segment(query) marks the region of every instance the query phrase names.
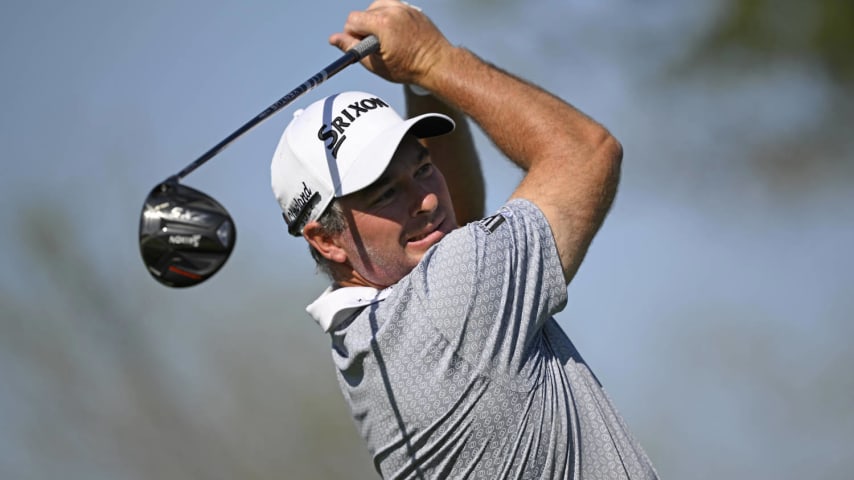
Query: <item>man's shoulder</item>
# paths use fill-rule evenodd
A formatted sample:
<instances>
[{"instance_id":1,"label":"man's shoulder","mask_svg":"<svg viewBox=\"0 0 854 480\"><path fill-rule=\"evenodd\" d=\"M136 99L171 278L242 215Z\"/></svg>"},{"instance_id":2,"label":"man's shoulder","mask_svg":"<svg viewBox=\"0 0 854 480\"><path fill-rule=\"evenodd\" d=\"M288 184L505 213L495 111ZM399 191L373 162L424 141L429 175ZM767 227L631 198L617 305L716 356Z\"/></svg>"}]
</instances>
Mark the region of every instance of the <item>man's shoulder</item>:
<instances>
[{"instance_id":1,"label":"man's shoulder","mask_svg":"<svg viewBox=\"0 0 854 480\"><path fill-rule=\"evenodd\" d=\"M475 225L487 233L493 233L509 220L515 223L544 223L546 220L544 215L537 205L527 199L521 198L513 198L506 203L494 214L486 217L476 222Z\"/></svg>"},{"instance_id":2,"label":"man's shoulder","mask_svg":"<svg viewBox=\"0 0 854 480\"><path fill-rule=\"evenodd\" d=\"M452 232L427 252L417 267L402 282L407 284L413 281L420 284L419 279L429 280L433 287L449 282L454 283L468 283L485 270L494 271L488 265L496 262L503 265L503 258L514 248L528 248L517 244L529 243L518 237L530 237L534 231L543 231L548 228L542 212L532 203L524 199L511 199L492 215L471 223Z\"/></svg>"}]
</instances>

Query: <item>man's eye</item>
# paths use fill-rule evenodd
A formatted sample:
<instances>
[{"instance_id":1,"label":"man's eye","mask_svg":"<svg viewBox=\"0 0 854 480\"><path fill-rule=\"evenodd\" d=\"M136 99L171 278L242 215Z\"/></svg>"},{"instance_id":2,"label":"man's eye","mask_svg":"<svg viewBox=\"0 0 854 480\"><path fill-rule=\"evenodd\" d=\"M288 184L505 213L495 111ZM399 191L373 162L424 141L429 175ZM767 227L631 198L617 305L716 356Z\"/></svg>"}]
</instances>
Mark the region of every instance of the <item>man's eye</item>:
<instances>
[{"instance_id":1,"label":"man's eye","mask_svg":"<svg viewBox=\"0 0 854 480\"><path fill-rule=\"evenodd\" d=\"M428 176L432 173L433 169L433 164L431 163L426 163L420 167L416 172L416 177L422 178Z\"/></svg>"},{"instance_id":2,"label":"man's eye","mask_svg":"<svg viewBox=\"0 0 854 480\"><path fill-rule=\"evenodd\" d=\"M381 204L392 199L397 191L393 188L390 188L383 191L380 195L376 197L373 203L375 205Z\"/></svg>"}]
</instances>

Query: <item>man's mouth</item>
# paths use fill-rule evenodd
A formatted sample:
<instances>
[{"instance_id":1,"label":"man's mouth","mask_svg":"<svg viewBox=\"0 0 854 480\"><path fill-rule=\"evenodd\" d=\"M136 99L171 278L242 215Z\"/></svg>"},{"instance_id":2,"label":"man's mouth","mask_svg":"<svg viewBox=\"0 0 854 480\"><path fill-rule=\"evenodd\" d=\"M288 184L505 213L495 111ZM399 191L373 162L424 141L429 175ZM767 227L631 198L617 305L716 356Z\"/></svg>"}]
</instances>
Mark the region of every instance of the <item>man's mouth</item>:
<instances>
[{"instance_id":1,"label":"man's mouth","mask_svg":"<svg viewBox=\"0 0 854 480\"><path fill-rule=\"evenodd\" d=\"M414 246L421 246L418 244L431 244L440 239L444 234L440 229L442 222L428 224L430 226L422 232L408 239L407 243Z\"/></svg>"},{"instance_id":2,"label":"man's mouth","mask_svg":"<svg viewBox=\"0 0 854 480\"><path fill-rule=\"evenodd\" d=\"M412 238L408 241L412 242L416 242L421 240L427 237L433 231L430 231Z\"/></svg>"}]
</instances>

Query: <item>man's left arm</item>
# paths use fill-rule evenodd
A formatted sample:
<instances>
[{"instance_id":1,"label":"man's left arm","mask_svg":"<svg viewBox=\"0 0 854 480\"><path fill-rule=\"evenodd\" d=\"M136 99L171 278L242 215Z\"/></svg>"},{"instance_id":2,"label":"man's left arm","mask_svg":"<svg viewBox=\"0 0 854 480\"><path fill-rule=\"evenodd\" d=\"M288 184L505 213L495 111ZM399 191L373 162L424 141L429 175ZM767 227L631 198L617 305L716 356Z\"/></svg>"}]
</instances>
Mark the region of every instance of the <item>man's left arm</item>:
<instances>
[{"instance_id":1,"label":"man's left arm","mask_svg":"<svg viewBox=\"0 0 854 480\"><path fill-rule=\"evenodd\" d=\"M425 113L440 113L449 116L456 124L455 130L450 134L421 140L429 151L432 161L439 169L445 178L453 202L456 218L460 226L483 218L485 207L485 187L483 175L478 155L474 145L470 127L466 116L459 111L447 105L433 95L418 95L413 93L408 86L404 86L408 118Z\"/></svg>"}]
</instances>

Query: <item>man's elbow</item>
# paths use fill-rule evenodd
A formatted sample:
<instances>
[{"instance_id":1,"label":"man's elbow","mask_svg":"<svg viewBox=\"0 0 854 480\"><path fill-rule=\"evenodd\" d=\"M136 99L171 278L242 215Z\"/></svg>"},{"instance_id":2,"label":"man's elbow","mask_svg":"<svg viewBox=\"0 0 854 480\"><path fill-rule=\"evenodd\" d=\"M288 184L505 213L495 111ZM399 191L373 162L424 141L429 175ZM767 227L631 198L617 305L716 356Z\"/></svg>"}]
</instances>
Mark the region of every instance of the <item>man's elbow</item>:
<instances>
[{"instance_id":1,"label":"man's elbow","mask_svg":"<svg viewBox=\"0 0 854 480\"><path fill-rule=\"evenodd\" d=\"M596 133L593 141L595 148L597 157L610 165L618 171L620 167L623 155L623 149L622 145L616 137L603 127Z\"/></svg>"},{"instance_id":2,"label":"man's elbow","mask_svg":"<svg viewBox=\"0 0 854 480\"><path fill-rule=\"evenodd\" d=\"M607 186L606 190L612 190L612 196L616 192L616 188L620 178L621 165L623 156L623 147L616 137L607 130L603 128L597 133L597 137L594 142L594 152L593 157L598 168L603 182Z\"/></svg>"}]
</instances>

